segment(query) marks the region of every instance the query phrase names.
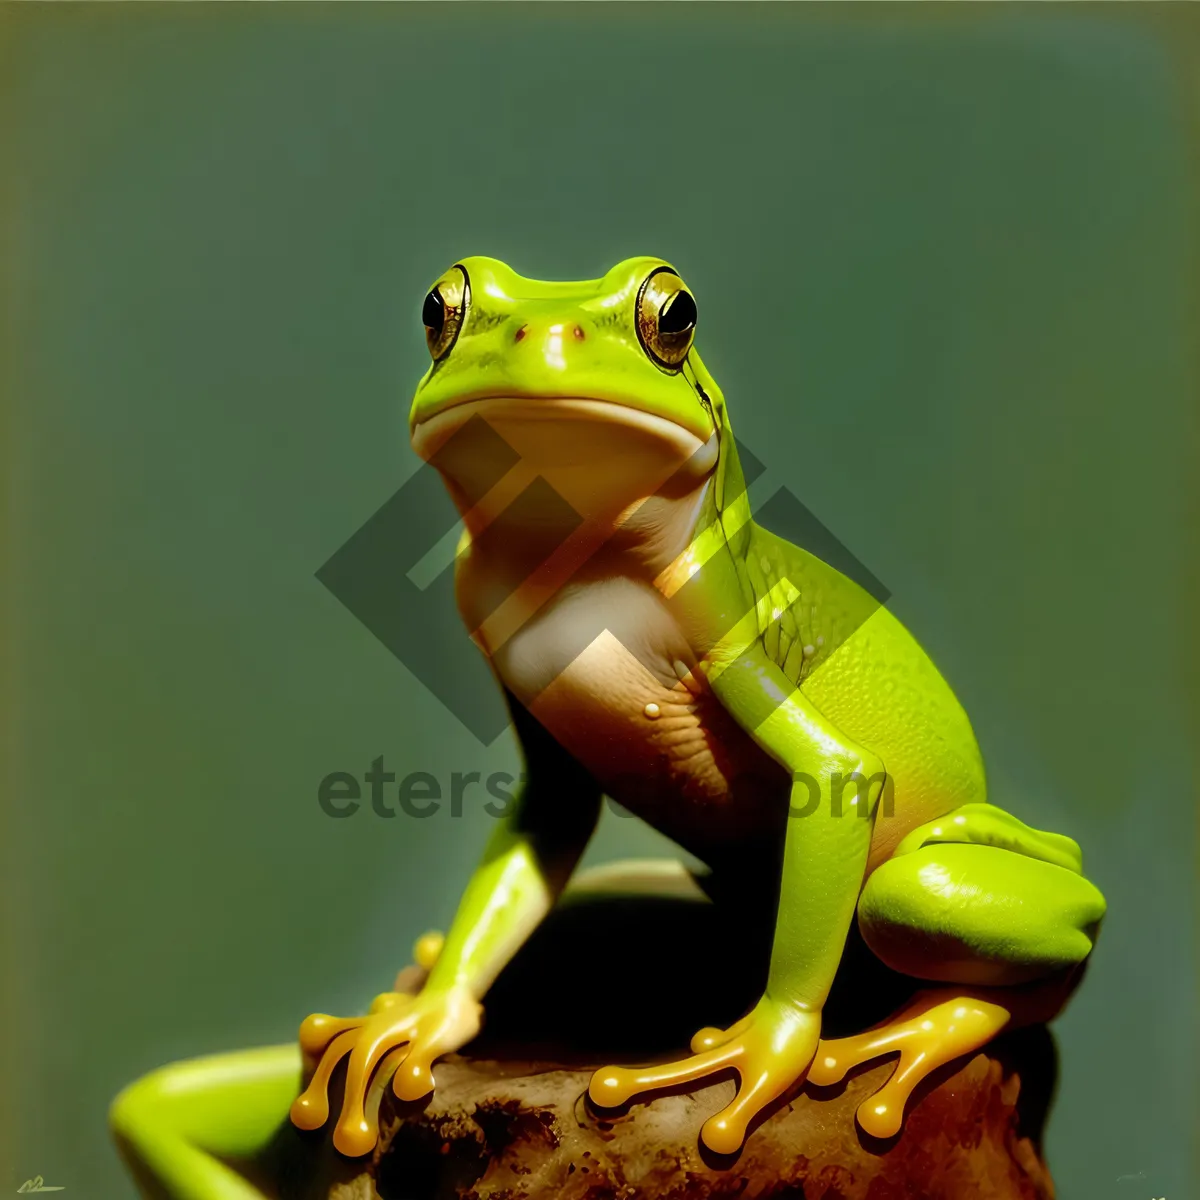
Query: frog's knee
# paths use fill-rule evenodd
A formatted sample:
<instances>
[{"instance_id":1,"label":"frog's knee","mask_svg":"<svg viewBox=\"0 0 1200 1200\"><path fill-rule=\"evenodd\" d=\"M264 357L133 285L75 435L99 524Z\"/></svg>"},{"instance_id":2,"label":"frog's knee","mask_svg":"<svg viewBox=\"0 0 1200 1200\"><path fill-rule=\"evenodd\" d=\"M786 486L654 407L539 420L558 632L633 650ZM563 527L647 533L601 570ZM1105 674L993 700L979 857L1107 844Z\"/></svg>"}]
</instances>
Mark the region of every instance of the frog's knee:
<instances>
[{"instance_id":1,"label":"frog's knee","mask_svg":"<svg viewBox=\"0 0 1200 1200\"><path fill-rule=\"evenodd\" d=\"M1074 840L1064 835L1035 829L999 807L985 802L971 802L908 832L897 847L894 855L899 856L933 843L967 843L991 846L1061 866L1078 873L1082 873L1082 856L1080 848Z\"/></svg>"},{"instance_id":2,"label":"frog's knee","mask_svg":"<svg viewBox=\"0 0 1200 1200\"><path fill-rule=\"evenodd\" d=\"M883 863L870 877L859 901L858 918L865 942L883 962L902 973L939 981L981 984L1017 984L1078 965L1090 954L1106 906L1102 894L1084 877L1064 867L991 846L951 843L930 845Z\"/></svg>"}]
</instances>

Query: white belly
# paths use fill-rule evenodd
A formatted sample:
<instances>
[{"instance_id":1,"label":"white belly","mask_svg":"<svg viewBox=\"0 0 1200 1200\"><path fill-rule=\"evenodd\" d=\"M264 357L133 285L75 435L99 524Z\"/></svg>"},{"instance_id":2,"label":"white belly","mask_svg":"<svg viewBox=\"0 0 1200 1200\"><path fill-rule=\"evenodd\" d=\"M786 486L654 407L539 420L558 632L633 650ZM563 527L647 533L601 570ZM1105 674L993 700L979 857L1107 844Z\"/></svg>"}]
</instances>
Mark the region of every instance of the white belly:
<instances>
[{"instance_id":1,"label":"white belly","mask_svg":"<svg viewBox=\"0 0 1200 1200\"><path fill-rule=\"evenodd\" d=\"M777 833L787 806L787 773L750 740L689 668L696 666L692 651L656 592L648 585L619 576L561 592L492 655L502 680L558 742L589 770L607 794L700 857L712 860L722 846L756 840Z\"/></svg>"}]
</instances>

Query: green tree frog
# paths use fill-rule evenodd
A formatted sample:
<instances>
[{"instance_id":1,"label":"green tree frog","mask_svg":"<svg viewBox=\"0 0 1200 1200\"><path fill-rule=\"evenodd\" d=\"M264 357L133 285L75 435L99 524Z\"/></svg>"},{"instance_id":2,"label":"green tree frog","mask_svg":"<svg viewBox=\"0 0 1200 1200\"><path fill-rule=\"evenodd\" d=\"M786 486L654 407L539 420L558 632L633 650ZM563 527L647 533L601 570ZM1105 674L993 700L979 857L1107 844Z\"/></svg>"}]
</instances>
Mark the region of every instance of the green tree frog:
<instances>
[{"instance_id":1,"label":"green tree frog","mask_svg":"<svg viewBox=\"0 0 1200 1200\"><path fill-rule=\"evenodd\" d=\"M731 1028L699 1030L685 1059L647 1068L623 1063L595 1072L589 1094L603 1108L736 1068L737 1095L698 1132L713 1152L736 1153L756 1115L804 1082L834 1083L856 1065L899 1050L895 1073L857 1112L862 1129L881 1138L898 1132L910 1092L931 1071L1038 1011L1045 989L1075 977L1091 950L1106 905L1069 837L1035 830L987 801L983 760L967 717L935 665L893 614L835 568L755 523L724 397L696 350L697 300L674 267L658 258L629 258L593 282L545 282L524 278L496 259L473 257L450 267L424 299L423 320L432 362L417 387L409 422L414 451L440 471L464 521L455 570L458 608L508 700L526 764L523 787L494 832L443 941L420 949L431 970L419 994L383 993L363 1018L308 1017L299 1043L171 1065L131 1085L113 1104L112 1121L135 1157L168 1194L210 1200L259 1195L222 1160L252 1153L285 1118L313 1130L331 1119L326 1089L335 1065L348 1059L345 1097L332 1132L337 1149L362 1156L375 1146L381 1089L415 1100L434 1089L433 1063L478 1033L487 989L569 884L608 794L726 878L772 880L773 942L765 991ZM822 1040L822 1010L854 921L869 949L890 968L932 984L887 1024L857 1036ZM302 1049L316 1070L301 1094Z\"/></svg>"}]
</instances>

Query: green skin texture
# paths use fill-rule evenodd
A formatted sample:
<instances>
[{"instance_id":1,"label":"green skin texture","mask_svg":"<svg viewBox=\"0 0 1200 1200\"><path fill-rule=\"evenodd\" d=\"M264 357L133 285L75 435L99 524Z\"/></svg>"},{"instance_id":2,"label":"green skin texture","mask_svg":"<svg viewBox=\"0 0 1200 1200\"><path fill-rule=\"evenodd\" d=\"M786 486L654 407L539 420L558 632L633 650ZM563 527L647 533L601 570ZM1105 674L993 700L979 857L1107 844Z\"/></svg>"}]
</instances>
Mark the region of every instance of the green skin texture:
<instances>
[{"instance_id":1,"label":"green skin texture","mask_svg":"<svg viewBox=\"0 0 1200 1200\"><path fill-rule=\"evenodd\" d=\"M718 447L682 546L705 546L702 586L680 588L666 604L695 652L711 695L757 748L790 774L819 780L822 802L806 819L786 820L778 910L766 992L747 1019L776 1091L802 1079L818 1046L821 1014L853 920L888 965L926 979L969 986L1010 987L1072 971L1088 956L1104 909L1103 896L1082 876L1080 850L1070 838L1032 829L987 801L983 765L970 724L947 684L907 630L847 577L752 522L723 394L692 345L681 371L653 362L637 332L638 289L664 260L630 258L595 282L550 283L525 279L494 259L461 260L470 281L470 303L456 341L418 385L410 421L413 432L459 403L493 397L588 398L653 416ZM505 964L567 887L600 812L601 786L527 715L515 723L526 761L526 785L495 830L460 903L441 953L412 1009L428 1018L415 1039L428 1061L468 1040L478 1025L478 1003ZM217 1158L251 1156L285 1119L302 1083L300 1049L292 1044L173 1064L134 1083L113 1102L112 1125L141 1174L168 1195L206 1200L258 1197L260 1193ZM550 322L587 332L547 355L536 338ZM740 1144L746 1120L704 1129L709 1145ZM837 815L838 778L866 780L843 791L862 816ZM811 808L810 784L791 783L793 810ZM821 623L788 600L819 595ZM414 1092L433 1083L419 1066L412 1069Z\"/></svg>"}]
</instances>

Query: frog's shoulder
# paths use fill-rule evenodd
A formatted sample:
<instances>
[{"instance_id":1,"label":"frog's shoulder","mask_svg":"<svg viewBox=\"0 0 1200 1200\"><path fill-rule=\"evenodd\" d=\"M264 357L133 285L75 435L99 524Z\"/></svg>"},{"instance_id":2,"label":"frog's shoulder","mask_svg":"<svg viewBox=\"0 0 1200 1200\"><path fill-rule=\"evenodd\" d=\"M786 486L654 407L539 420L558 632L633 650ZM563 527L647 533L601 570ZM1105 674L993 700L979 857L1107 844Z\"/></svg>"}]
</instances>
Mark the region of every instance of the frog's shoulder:
<instances>
[{"instance_id":1,"label":"frog's shoulder","mask_svg":"<svg viewBox=\"0 0 1200 1200\"><path fill-rule=\"evenodd\" d=\"M822 663L881 607L880 599L815 553L793 543L757 523L753 523L741 563L758 615L758 630L769 656L797 686Z\"/></svg>"}]
</instances>

